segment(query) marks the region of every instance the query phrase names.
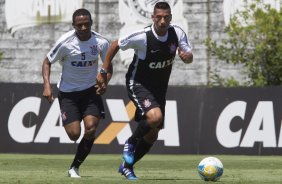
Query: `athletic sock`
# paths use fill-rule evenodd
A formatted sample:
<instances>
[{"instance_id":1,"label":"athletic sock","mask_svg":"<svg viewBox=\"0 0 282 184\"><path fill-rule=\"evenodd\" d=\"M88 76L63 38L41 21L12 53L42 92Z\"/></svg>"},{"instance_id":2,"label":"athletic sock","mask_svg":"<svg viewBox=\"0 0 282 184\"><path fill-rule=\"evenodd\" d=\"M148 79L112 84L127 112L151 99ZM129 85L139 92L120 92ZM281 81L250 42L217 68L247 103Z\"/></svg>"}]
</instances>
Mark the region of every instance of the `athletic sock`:
<instances>
[{"instance_id":1,"label":"athletic sock","mask_svg":"<svg viewBox=\"0 0 282 184\"><path fill-rule=\"evenodd\" d=\"M75 168L79 168L79 167L86 158L90 152L93 145L94 139L88 140L83 137L80 142L77 148L77 151L74 159L70 167L70 168L75 167Z\"/></svg>"},{"instance_id":2,"label":"athletic sock","mask_svg":"<svg viewBox=\"0 0 282 184\"><path fill-rule=\"evenodd\" d=\"M137 162L147 153L148 153L151 148L153 144L151 144L147 142L142 138L140 139L139 140L136 146L136 148L134 154L134 163L131 165L127 165L125 162L125 167L130 168Z\"/></svg>"},{"instance_id":3,"label":"athletic sock","mask_svg":"<svg viewBox=\"0 0 282 184\"><path fill-rule=\"evenodd\" d=\"M133 132L132 136L128 139L128 143L133 144L135 146L136 146L139 139L143 139L141 138L143 137L150 131L151 127L148 125L146 120L145 119L138 122L138 126L134 132Z\"/></svg>"},{"instance_id":4,"label":"athletic sock","mask_svg":"<svg viewBox=\"0 0 282 184\"><path fill-rule=\"evenodd\" d=\"M144 155L148 153L151 148L153 144L151 144L147 142L142 138L138 141L135 151L134 156L135 160L134 158L134 164L141 159Z\"/></svg>"}]
</instances>

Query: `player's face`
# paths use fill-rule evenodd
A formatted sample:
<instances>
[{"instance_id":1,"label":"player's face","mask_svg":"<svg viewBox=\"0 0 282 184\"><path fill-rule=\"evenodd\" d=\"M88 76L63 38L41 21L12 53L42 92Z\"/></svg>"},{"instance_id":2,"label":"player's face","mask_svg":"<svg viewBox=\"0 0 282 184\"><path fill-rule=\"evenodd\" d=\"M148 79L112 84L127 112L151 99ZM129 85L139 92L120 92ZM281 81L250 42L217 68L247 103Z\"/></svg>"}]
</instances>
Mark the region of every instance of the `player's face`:
<instances>
[{"instance_id":1,"label":"player's face","mask_svg":"<svg viewBox=\"0 0 282 184\"><path fill-rule=\"evenodd\" d=\"M79 15L81 16L76 16L74 21L73 26L75 29L76 33L78 37L81 41L84 41L88 40L91 36L91 29L92 23L89 16L87 15Z\"/></svg>"},{"instance_id":2,"label":"player's face","mask_svg":"<svg viewBox=\"0 0 282 184\"><path fill-rule=\"evenodd\" d=\"M153 16L152 14L152 19L154 23L154 28L156 32L159 36L161 36L165 35L167 31L171 21L172 17L170 9L155 9Z\"/></svg>"}]
</instances>

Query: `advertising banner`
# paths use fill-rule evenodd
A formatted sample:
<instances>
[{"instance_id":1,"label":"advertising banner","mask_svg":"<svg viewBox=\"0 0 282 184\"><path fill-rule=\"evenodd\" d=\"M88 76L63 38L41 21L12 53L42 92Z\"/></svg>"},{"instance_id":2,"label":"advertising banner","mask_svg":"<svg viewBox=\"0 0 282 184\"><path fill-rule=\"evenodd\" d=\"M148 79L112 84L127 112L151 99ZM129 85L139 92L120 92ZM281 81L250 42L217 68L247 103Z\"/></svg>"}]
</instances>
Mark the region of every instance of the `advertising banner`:
<instances>
[{"instance_id":1,"label":"advertising banner","mask_svg":"<svg viewBox=\"0 0 282 184\"><path fill-rule=\"evenodd\" d=\"M282 87L254 88L215 88L170 86L167 95L165 124L159 135L158 139L150 152L151 153L178 154L236 154L259 155L280 155L282 151L281 123L282 101L280 97ZM42 96L42 84L6 83L0 83L0 153L62 153L66 154L75 152L77 144L69 139L62 125L57 97L51 105ZM97 153L121 153L125 141L136 128L137 124L134 120L135 107L128 98L125 86L109 86L107 93L103 96L106 116L100 123L92 152ZM54 91L56 97L56 86L53 85ZM82 125L82 134L78 143L83 135L84 129Z\"/></svg>"},{"instance_id":2,"label":"advertising banner","mask_svg":"<svg viewBox=\"0 0 282 184\"><path fill-rule=\"evenodd\" d=\"M72 15L75 10L82 7L82 0L44 0L46 1L38 0L26 0L22 1L16 0L5 1L5 15L6 19L7 27L13 33L18 29L37 25L46 23L72 22Z\"/></svg>"}]
</instances>

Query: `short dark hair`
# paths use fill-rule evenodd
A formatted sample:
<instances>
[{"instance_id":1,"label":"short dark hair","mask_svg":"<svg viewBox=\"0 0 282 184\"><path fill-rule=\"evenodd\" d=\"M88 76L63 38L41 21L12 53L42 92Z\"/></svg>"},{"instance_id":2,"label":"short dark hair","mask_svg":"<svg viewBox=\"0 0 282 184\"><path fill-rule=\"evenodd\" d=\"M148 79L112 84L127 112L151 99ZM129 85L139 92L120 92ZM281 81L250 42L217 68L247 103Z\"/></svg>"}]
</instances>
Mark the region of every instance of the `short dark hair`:
<instances>
[{"instance_id":1,"label":"short dark hair","mask_svg":"<svg viewBox=\"0 0 282 184\"><path fill-rule=\"evenodd\" d=\"M81 8L82 9L78 9L73 13L72 20L74 25L75 19L76 16L86 15L90 17L90 21L92 22L91 14L90 13L87 9Z\"/></svg>"},{"instance_id":2,"label":"short dark hair","mask_svg":"<svg viewBox=\"0 0 282 184\"><path fill-rule=\"evenodd\" d=\"M164 10L169 9L170 9L170 5L166 2L157 2L154 7L154 12L156 8L157 9L166 9Z\"/></svg>"}]
</instances>

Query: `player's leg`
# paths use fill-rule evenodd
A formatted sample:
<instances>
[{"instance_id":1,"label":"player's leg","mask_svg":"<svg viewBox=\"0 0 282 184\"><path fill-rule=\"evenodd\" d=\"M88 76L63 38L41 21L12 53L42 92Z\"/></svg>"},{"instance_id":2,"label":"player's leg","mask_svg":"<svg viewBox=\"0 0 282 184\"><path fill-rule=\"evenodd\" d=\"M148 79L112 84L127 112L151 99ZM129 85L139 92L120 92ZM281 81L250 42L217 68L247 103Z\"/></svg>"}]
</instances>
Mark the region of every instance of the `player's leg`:
<instances>
[{"instance_id":1,"label":"player's leg","mask_svg":"<svg viewBox=\"0 0 282 184\"><path fill-rule=\"evenodd\" d=\"M146 120L141 120L138 124L138 126L134 132L133 133L131 137L130 136L126 142L125 141L123 152L123 156L124 162L123 162L120 164L118 172L125 176L128 180L136 180L137 178L134 172L133 168L134 160L135 160L134 157L135 150L138 143L138 140L143 137L143 135L147 134L150 130L151 128L147 125Z\"/></svg>"},{"instance_id":2,"label":"player's leg","mask_svg":"<svg viewBox=\"0 0 282 184\"><path fill-rule=\"evenodd\" d=\"M67 134L69 138L73 141L77 141L80 136L81 132L81 128L80 124L81 120L76 120L72 122L68 123L69 122L65 120L65 121L63 120L64 127ZM79 172L78 169L79 166L75 166L74 162L73 162L70 167L68 171L68 173L69 177L76 178L80 178ZM69 109L67 114L71 114L69 118L67 119L79 119L80 115L81 114L71 113L71 112ZM73 108L68 108L71 109ZM75 118L76 117L78 118Z\"/></svg>"},{"instance_id":3,"label":"player's leg","mask_svg":"<svg viewBox=\"0 0 282 184\"><path fill-rule=\"evenodd\" d=\"M79 144L78 145L76 154L70 168L74 168L73 167L78 169L80 166L84 161L90 152L92 148L95 137L95 133L97 129L99 122L99 118L91 115L88 115L83 118L83 119L85 130L84 135Z\"/></svg>"},{"instance_id":4,"label":"player's leg","mask_svg":"<svg viewBox=\"0 0 282 184\"><path fill-rule=\"evenodd\" d=\"M144 118L138 122L138 126L131 136L127 141L124 148L124 159L126 163L126 164L131 165L134 163L134 153L138 142L147 142L149 146L149 144L153 144L157 138L158 130L154 130L152 131L152 129L157 129L155 128L159 127L163 120L162 113L159 107L156 107L151 109L147 112L146 113ZM126 152L129 148L133 149L134 147L134 150L129 150L130 154ZM145 135L146 135L148 134L148 136L143 140ZM147 133L151 132L150 134Z\"/></svg>"},{"instance_id":5,"label":"player's leg","mask_svg":"<svg viewBox=\"0 0 282 184\"><path fill-rule=\"evenodd\" d=\"M81 131L80 122L81 121L76 121L72 122L68 124L64 125L65 130L69 137L72 141L76 141L80 136ZM68 171L68 173L69 177L76 178L80 178L79 172L78 169L79 166L75 166L76 161L75 163L74 160L70 167Z\"/></svg>"},{"instance_id":6,"label":"player's leg","mask_svg":"<svg viewBox=\"0 0 282 184\"><path fill-rule=\"evenodd\" d=\"M133 169L133 165L135 162L135 157L134 159L135 154L135 150L138 145L139 140L146 134L150 131L151 128L147 125L146 120L140 120L142 121L138 123L138 126L131 136L125 143L123 151L123 156L124 162L121 163L118 171L123 175L129 180L136 180L137 178L135 174Z\"/></svg>"},{"instance_id":7,"label":"player's leg","mask_svg":"<svg viewBox=\"0 0 282 184\"><path fill-rule=\"evenodd\" d=\"M133 165L141 159L145 155L149 152L154 143L157 139L158 138L158 134L160 130L159 128L154 128L150 130L143 138L139 139L138 144L137 142L136 148L134 154L134 161Z\"/></svg>"},{"instance_id":8,"label":"player's leg","mask_svg":"<svg viewBox=\"0 0 282 184\"><path fill-rule=\"evenodd\" d=\"M163 119L162 116L162 112L159 107L160 106L157 100L150 90L140 84L137 85L133 83L127 83L128 94L130 98L135 105L136 109L135 120L138 121L138 126L131 136L126 142L124 146L123 155L124 163L120 164L119 172L126 176L128 180L129 179L136 179L133 169L133 165L135 161L136 148L139 141L153 129L154 129L160 125ZM151 147L150 142L147 147L148 148L144 148L145 152L139 153L138 150L138 160L143 157L139 155L143 155L147 153ZM143 141L141 145L140 143L140 148L145 146ZM122 169L127 170L122 173ZM160 95L155 95L158 96ZM155 141L150 141L153 142Z\"/></svg>"},{"instance_id":9,"label":"player's leg","mask_svg":"<svg viewBox=\"0 0 282 184\"><path fill-rule=\"evenodd\" d=\"M77 141L77 140L80 136L81 132L81 128L80 124L82 119L81 114L78 107L76 102L77 100L77 95L73 93L69 93L59 92L58 96L60 107L61 112L61 116L64 128L69 138L73 141ZM68 171L68 176L76 178L80 178L78 170L78 168L71 167Z\"/></svg>"},{"instance_id":10,"label":"player's leg","mask_svg":"<svg viewBox=\"0 0 282 184\"><path fill-rule=\"evenodd\" d=\"M146 113L146 115L142 120L138 122L138 126L126 143L124 148L124 149L128 148L128 149L133 147L134 144L134 150L131 150L131 154L134 154L132 155L128 154L124 154L124 159L126 163L126 165L131 165L135 162L136 162L134 157L135 157L136 148L137 144L141 144L138 142L140 142L145 146L146 144L146 151L149 146L157 139L157 137L158 131L153 129L155 129L159 126L162 121L162 113L160 109L161 108L156 107L151 109ZM128 150L124 150L125 153ZM127 143L128 145L127 147L126 145ZM145 137L143 136L148 135Z\"/></svg>"},{"instance_id":11,"label":"player's leg","mask_svg":"<svg viewBox=\"0 0 282 184\"><path fill-rule=\"evenodd\" d=\"M137 127L133 133L126 141L124 145L123 154L123 158L128 165L132 165L134 161L134 152L139 139L141 138L149 132L151 128L147 123L148 122L144 119L142 119L142 120L138 122L138 126Z\"/></svg>"},{"instance_id":12,"label":"player's leg","mask_svg":"<svg viewBox=\"0 0 282 184\"><path fill-rule=\"evenodd\" d=\"M79 177L78 170L80 166L86 158L90 152L92 148L95 137L95 133L97 129L99 122L100 118L105 116L104 115L104 108L101 96L95 94L96 90L94 87L92 87L76 94L76 99L75 104L78 109L80 118L81 117L83 117L83 119L85 130L84 135L79 144L78 145L76 153L73 161L70 168L69 173L70 177ZM79 127L79 133L81 130L80 125ZM74 171L72 170L76 171L75 173L70 171ZM75 175L76 172L78 176ZM76 114L78 113L73 113Z\"/></svg>"},{"instance_id":13,"label":"player's leg","mask_svg":"<svg viewBox=\"0 0 282 184\"><path fill-rule=\"evenodd\" d=\"M141 122L139 122L139 124L137 128L129 140L131 139L135 139L136 140L136 144L134 152L134 159L132 163L130 163L126 162L125 166L131 166L141 159L146 153L148 153L152 146L155 141L157 140L159 131L163 121L163 115L161 110L159 107L155 107L146 112L146 119Z\"/></svg>"},{"instance_id":14,"label":"player's leg","mask_svg":"<svg viewBox=\"0 0 282 184\"><path fill-rule=\"evenodd\" d=\"M64 128L68 136L72 141L76 141L80 136L81 130L80 124L80 120L75 120L77 121L74 121L70 123L64 125Z\"/></svg>"},{"instance_id":15,"label":"player's leg","mask_svg":"<svg viewBox=\"0 0 282 184\"><path fill-rule=\"evenodd\" d=\"M138 85L135 83L127 83L127 88L129 97L134 104L136 108L135 116L135 120L138 122L138 126L133 133L131 137L129 137L127 141L125 143L123 153L123 158L125 162L129 165L132 165L134 161L134 154L135 148L137 144L137 141L149 132L151 128L157 127L162 118L161 112L159 108L158 109L159 104L156 101L155 97L149 89L138 83Z\"/></svg>"},{"instance_id":16,"label":"player's leg","mask_svg":"<svg viewBox=\"0 0 282 184\"><path fill-rule=\"evenodd\" d=\"M132 180L136 180L137 178L135 174L133 169L133 165L138 161L147 153L148 153L151 148L153 144L157 139L159 130L161 130L157 127L159 127L163 119L161 110L157 107L155 107L146 112L146 121L144 118L140 121L138 126L131 137L128 139L127 144L131 144L135 143L135 144L133 148L135 149L131 151L131 154L129 154L124 149L123 159L124 157L124 162L120 165L119 170L120 173L124 175L127 179ZM125 149L126 147L126 143L124 148ZM133 162L128 162L131 161Z\"/></svg>"},{"instance_id":17,"label":"player's leg","mask_svg":"<svg viewBox=\"0 0 282 184\"><path fill-rule=\"evenodd\" d=\"M99 124L100 118L104 118L104 108L101 96L100 95L96 95L96 88L92 87L88 89L83 91L79 94L79 101L77 101L78 106L83 118L84 126L85 132L84 130L84 135L79 144L78 145L76 154L72 164L71 163L71 168L77 168L77 170L87 157L92 149L96 131Z\"/></svg>"}]
</instances>

